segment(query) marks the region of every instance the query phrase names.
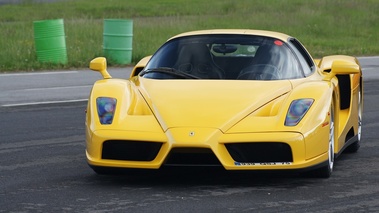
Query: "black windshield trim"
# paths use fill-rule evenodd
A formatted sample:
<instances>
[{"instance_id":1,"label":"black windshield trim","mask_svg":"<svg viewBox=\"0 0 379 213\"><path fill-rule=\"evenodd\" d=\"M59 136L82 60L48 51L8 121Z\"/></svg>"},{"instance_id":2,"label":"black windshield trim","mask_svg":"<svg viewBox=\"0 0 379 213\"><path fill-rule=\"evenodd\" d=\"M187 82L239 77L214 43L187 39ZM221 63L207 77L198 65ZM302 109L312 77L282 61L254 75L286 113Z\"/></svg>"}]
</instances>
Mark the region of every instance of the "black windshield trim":
<instances>
[{"instance_id":1,"label":"black windshield trim","mask_svg":"<svg viewBox=\"0 0 379 213\"><path fill-rule=\"evenodd\" d=\"M181 77L184 79L200 79L199 77L189 74L186 73L176 69L168 67L160 67L156 68L153 68L141 71L139 75L139 76L143 77L145 74L155 72L163 73L176 76Z\"/></svg>"}]
</instances>

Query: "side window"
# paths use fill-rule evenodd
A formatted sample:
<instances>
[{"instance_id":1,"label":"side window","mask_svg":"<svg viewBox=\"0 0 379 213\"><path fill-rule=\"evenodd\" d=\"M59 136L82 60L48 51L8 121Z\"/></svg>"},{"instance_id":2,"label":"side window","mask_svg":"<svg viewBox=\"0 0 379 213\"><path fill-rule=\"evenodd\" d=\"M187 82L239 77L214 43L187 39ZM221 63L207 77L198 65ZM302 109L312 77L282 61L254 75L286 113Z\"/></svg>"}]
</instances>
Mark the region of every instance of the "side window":
<instances>
[{"instance_id":1,"label":"side window","mask_svg":"<svg viewBox=\"0 0 379 213\"><path fill-rule=\"evenodd\" d=\"M313 61L311 57L300 42L297 40L293 38L288 42L292 44L296 53L299 57L298 57L302 67L303 67L304 74L307 76L311 74L315 66Z\"/></svg>"}]
</instances>

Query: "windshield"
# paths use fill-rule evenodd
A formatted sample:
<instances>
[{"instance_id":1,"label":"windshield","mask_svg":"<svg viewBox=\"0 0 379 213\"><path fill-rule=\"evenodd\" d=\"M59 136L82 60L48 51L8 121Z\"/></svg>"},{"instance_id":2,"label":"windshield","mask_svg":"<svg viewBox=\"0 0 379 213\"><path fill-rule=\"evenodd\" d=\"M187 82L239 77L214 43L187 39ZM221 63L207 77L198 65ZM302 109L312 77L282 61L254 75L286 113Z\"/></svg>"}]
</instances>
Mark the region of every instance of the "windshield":
<instances>
[{"instance_id":1,"label":"windshield","mask_svg":"<svg viewBox=\"0 0 379 213\"><path fill-rule=\"evenodd\" d=\"M268 37L248 35L214 35L201 35L181 37L172 40L163 45L153 56L141 74L144 78L165 79L175 79L179 75L174 73L188 74L195 77L185 79L225 79L248 80L276 80L302 78L305 76L296 57L286 43L277 39ZM171 72L164 72L161 70L169 68Z\"/></svg>"}]
</instances>

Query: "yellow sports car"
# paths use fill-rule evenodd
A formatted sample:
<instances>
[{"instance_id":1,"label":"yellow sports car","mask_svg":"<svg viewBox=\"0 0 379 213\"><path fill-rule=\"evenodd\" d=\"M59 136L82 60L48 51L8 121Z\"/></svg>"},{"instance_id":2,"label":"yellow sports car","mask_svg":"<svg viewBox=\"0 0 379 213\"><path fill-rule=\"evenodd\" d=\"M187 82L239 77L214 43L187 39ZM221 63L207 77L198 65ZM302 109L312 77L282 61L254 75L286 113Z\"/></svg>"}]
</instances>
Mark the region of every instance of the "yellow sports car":
<instances>
[{"instance_id":1,"label":"yellow sports car","mask_svg":"<svg viewBox=\"0 0 379 213\"><path fill-rule=\"evenodd\" d=\"M360 147L363 98L362 72L358 61L355 57L339 55L327 56L320 59L313 59L305 48L297 39L281 33L255 30L206 30L185 33L172 37L158 49L156 53L141 60L134 68L129 79L113 79L107 71L105 58L100 57L90 61L90 68L101 73L104 79L98 81L94 84L88 102L86 121L86 155L89 165L98 173L106 173L119 168L158 169L167 166L221 166L226 170L294 170L300 172L309 172L318 177L329 177L333 169L334 159L345 150L356 152Z\"/></svg>"}]
</instances>

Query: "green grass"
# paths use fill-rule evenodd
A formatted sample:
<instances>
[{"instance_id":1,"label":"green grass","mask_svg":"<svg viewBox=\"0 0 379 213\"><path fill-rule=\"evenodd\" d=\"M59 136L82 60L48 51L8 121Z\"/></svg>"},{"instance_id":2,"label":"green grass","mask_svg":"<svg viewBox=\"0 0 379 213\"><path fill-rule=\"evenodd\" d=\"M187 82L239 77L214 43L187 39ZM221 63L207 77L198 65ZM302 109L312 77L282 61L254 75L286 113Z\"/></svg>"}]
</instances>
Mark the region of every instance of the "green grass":
<instances>
[{"instance_id":1,"label":"green grass","mask_svg":"<svg viewBox=\"0 0 379 213\"><path fill-rule=\"evenodd\" d=\"M140 0L136 1L118 0L67 0L53 3L34 3L27 1L18 5L0 5L0 71L28 71L50 69L64 69L85 68L92 58L103 55L102 45L103 39L103 25L104 19L133 19L133 51L132 64L138 62L143 56L151 54L165 41L170 37L179 33L192 30L223 28L243 28L279 31L298 38L304 44L314 57L320 57L325 55L340 54L359 56L379 55L379 5L377 0L338 0L334 1L324 0L218 0ZM64 65L43 63L37 61L34 42L33 20L64 19L68 63Z\"/></svg>"}]
</instances>

